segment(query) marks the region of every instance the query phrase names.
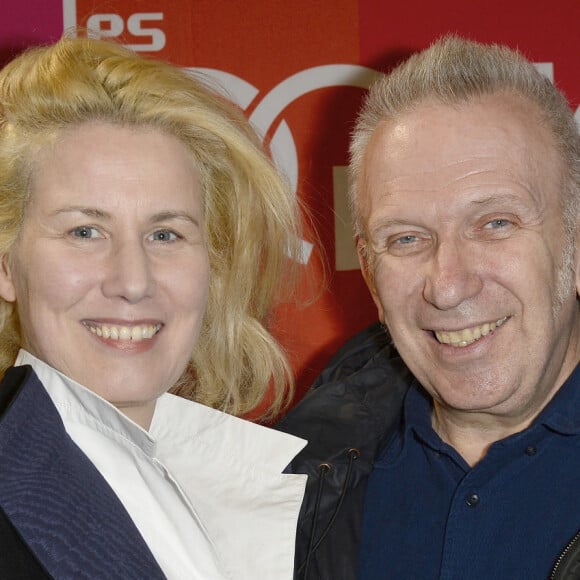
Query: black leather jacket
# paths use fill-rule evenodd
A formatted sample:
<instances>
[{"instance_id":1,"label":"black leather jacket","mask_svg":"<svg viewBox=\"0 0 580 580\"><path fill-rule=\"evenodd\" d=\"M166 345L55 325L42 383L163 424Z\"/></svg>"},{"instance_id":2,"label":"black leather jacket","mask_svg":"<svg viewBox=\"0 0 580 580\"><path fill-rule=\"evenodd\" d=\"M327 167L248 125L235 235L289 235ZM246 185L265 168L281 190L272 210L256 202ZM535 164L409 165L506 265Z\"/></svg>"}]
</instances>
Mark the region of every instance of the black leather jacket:
<instances>
[{"instance_id":1,"label":"black leather jacket","mask_svg":"<svg viewBox=\"0 0 580 580\"><path fill-rule=\"evenodd\" d=\"M309 480L298 526L295 580L357 580L358 554L366 483L376 455L391 432L400 424L403 401L412 377L378 322L355 336L336 354L305 397L275 428L307 439L309 443L290 465L291 472L308 474ZM580 580L580 530L559 559L550 578L556 580Z\"/></svg>"},{"instance_id":2,"label":"black leather jacket","mask_svg":"<svg viewBox=\"0 0 580 580\"><path fill-rule=\"evenodd\" d=\"M302 580L355 580L357 573L357 558L362 519L362 509L367 480L376 454L389 430L398 422L403 400L410 381L410 374L387 339L383 329L378 325L368 329L350 341L336 354L305 397L275 428L306 438L310 442L291 464L292 472L309 474L306 494L299 522L297 541L295 578Z\"/></svg>"}]
</instances>

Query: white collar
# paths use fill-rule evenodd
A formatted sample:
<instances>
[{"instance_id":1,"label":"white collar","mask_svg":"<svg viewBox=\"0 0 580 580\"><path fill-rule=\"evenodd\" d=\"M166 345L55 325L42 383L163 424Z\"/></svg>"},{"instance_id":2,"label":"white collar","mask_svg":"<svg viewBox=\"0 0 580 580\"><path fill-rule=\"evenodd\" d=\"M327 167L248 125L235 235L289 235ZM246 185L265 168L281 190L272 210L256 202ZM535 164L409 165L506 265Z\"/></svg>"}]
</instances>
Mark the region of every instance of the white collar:
<instances>
[{"instance_id":1,"label":"white collar","mask_svg":"<svg viewBox=\"0 0 580 580\"><path fill-rule=\"evenodd\" d=\"M307 442L296 437L260 426L170 394L164 394L158 399L149 433L107 401L25 351L21 349L15 365L30 364L63 417L89 425L112 439L121 439L138 447L153 460L160 461L175 479L212 537L230 578L238 580L261 578L292 579L296 526L307 476L281 473Z\"/></svg>"},{"instance_id":2,"label":"white collar","mask_svg":"<svg viewBox=\"0 0 580 580\"><path fill-rule=\"evenodd\" d=\"M111 429L140 447L150 458L155 456L157 442L164 440L188 440L195 439L212 448L215 453L234 461L241 461L259 465L261 470L279 474L308 442L300 438L264 427L180 397L167 393L158 398L149 433L106 400L23 349L20 349L14 366L30 365L49 393L57 408L71 407L71 400L89 417ZM214 434L219 431L219 437Z\"/></svg>"}]
</instances>

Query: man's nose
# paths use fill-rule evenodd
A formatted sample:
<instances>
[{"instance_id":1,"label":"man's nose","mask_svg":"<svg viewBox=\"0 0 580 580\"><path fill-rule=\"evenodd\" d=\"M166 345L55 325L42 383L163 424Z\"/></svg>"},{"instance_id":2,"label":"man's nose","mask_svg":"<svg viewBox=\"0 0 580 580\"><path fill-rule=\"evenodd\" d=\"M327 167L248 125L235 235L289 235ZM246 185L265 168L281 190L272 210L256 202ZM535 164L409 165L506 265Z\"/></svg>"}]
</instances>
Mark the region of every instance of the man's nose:
<instances>
[{"instance_id":1,"label":"man's nose","mask_svg":"<svg viewBox=\"0 0 580 580\"><path fill-rule=\"evenodd\" d=\"M449 310L457 307L465 301L471 299L481 291L483 285L482 280L478 272L478 265L474 257L468 250L469 242L459 241L445 241L439 243L427 267L426 275L423 293L425 300L440 310Z\"/></svg>"}]
</instances>

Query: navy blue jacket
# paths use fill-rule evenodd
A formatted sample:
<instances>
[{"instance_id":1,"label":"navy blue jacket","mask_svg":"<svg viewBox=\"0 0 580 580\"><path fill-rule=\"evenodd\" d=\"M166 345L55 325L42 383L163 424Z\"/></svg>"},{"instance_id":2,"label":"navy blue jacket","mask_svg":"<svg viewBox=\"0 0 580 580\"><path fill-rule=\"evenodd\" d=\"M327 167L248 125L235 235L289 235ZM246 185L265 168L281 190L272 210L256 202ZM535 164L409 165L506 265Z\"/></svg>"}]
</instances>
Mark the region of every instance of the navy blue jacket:
<instances>
[{"instance_id":1,"label":"navy blue jacket","mask_svg":"<svg viewBox=\"0 0 580 580\"><path fill-rule=\"evenodd\" d=\"M48 578L67 579L161 579L165 577L124 507L99 472L68 435L58 413L46 391L30 367L10 368L0 386L0 576L1 580Z\"/></svg>"}]
</instances>

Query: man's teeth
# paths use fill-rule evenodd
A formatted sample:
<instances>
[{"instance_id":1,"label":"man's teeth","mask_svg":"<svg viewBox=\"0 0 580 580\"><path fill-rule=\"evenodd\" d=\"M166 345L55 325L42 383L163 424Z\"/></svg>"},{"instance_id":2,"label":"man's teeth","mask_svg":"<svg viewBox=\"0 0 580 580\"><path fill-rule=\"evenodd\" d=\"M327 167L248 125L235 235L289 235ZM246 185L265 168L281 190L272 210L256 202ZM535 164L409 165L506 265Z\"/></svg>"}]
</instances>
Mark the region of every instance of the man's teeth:
<instances>
[{"instance_id":1,"label":"man's teeth","mask_svg":"<svg viewBox=\"0 0 580 580\"><path fill-rule=\"evenodd\" d=\"M87 328L93 333L100 337L115 340L123 340L140 341L146 339L150 339L158 332L161 327L160 324L154 325L124 326L86 324Z\"/></svg>"},{"instance_id":2,"label":"man's teeth","mask_svg":"<svg viewBox=\"0 0 580 580\"><path fill-rule=\"evenodd\" d=\"M435 336L440 343L447 344L456 347L465 347L485 336L501 325L507 320L507 316L493 322L484 324L480 326L464 329L460 331L442 332L435 332Z\"/></svg>"}]
</instances>

